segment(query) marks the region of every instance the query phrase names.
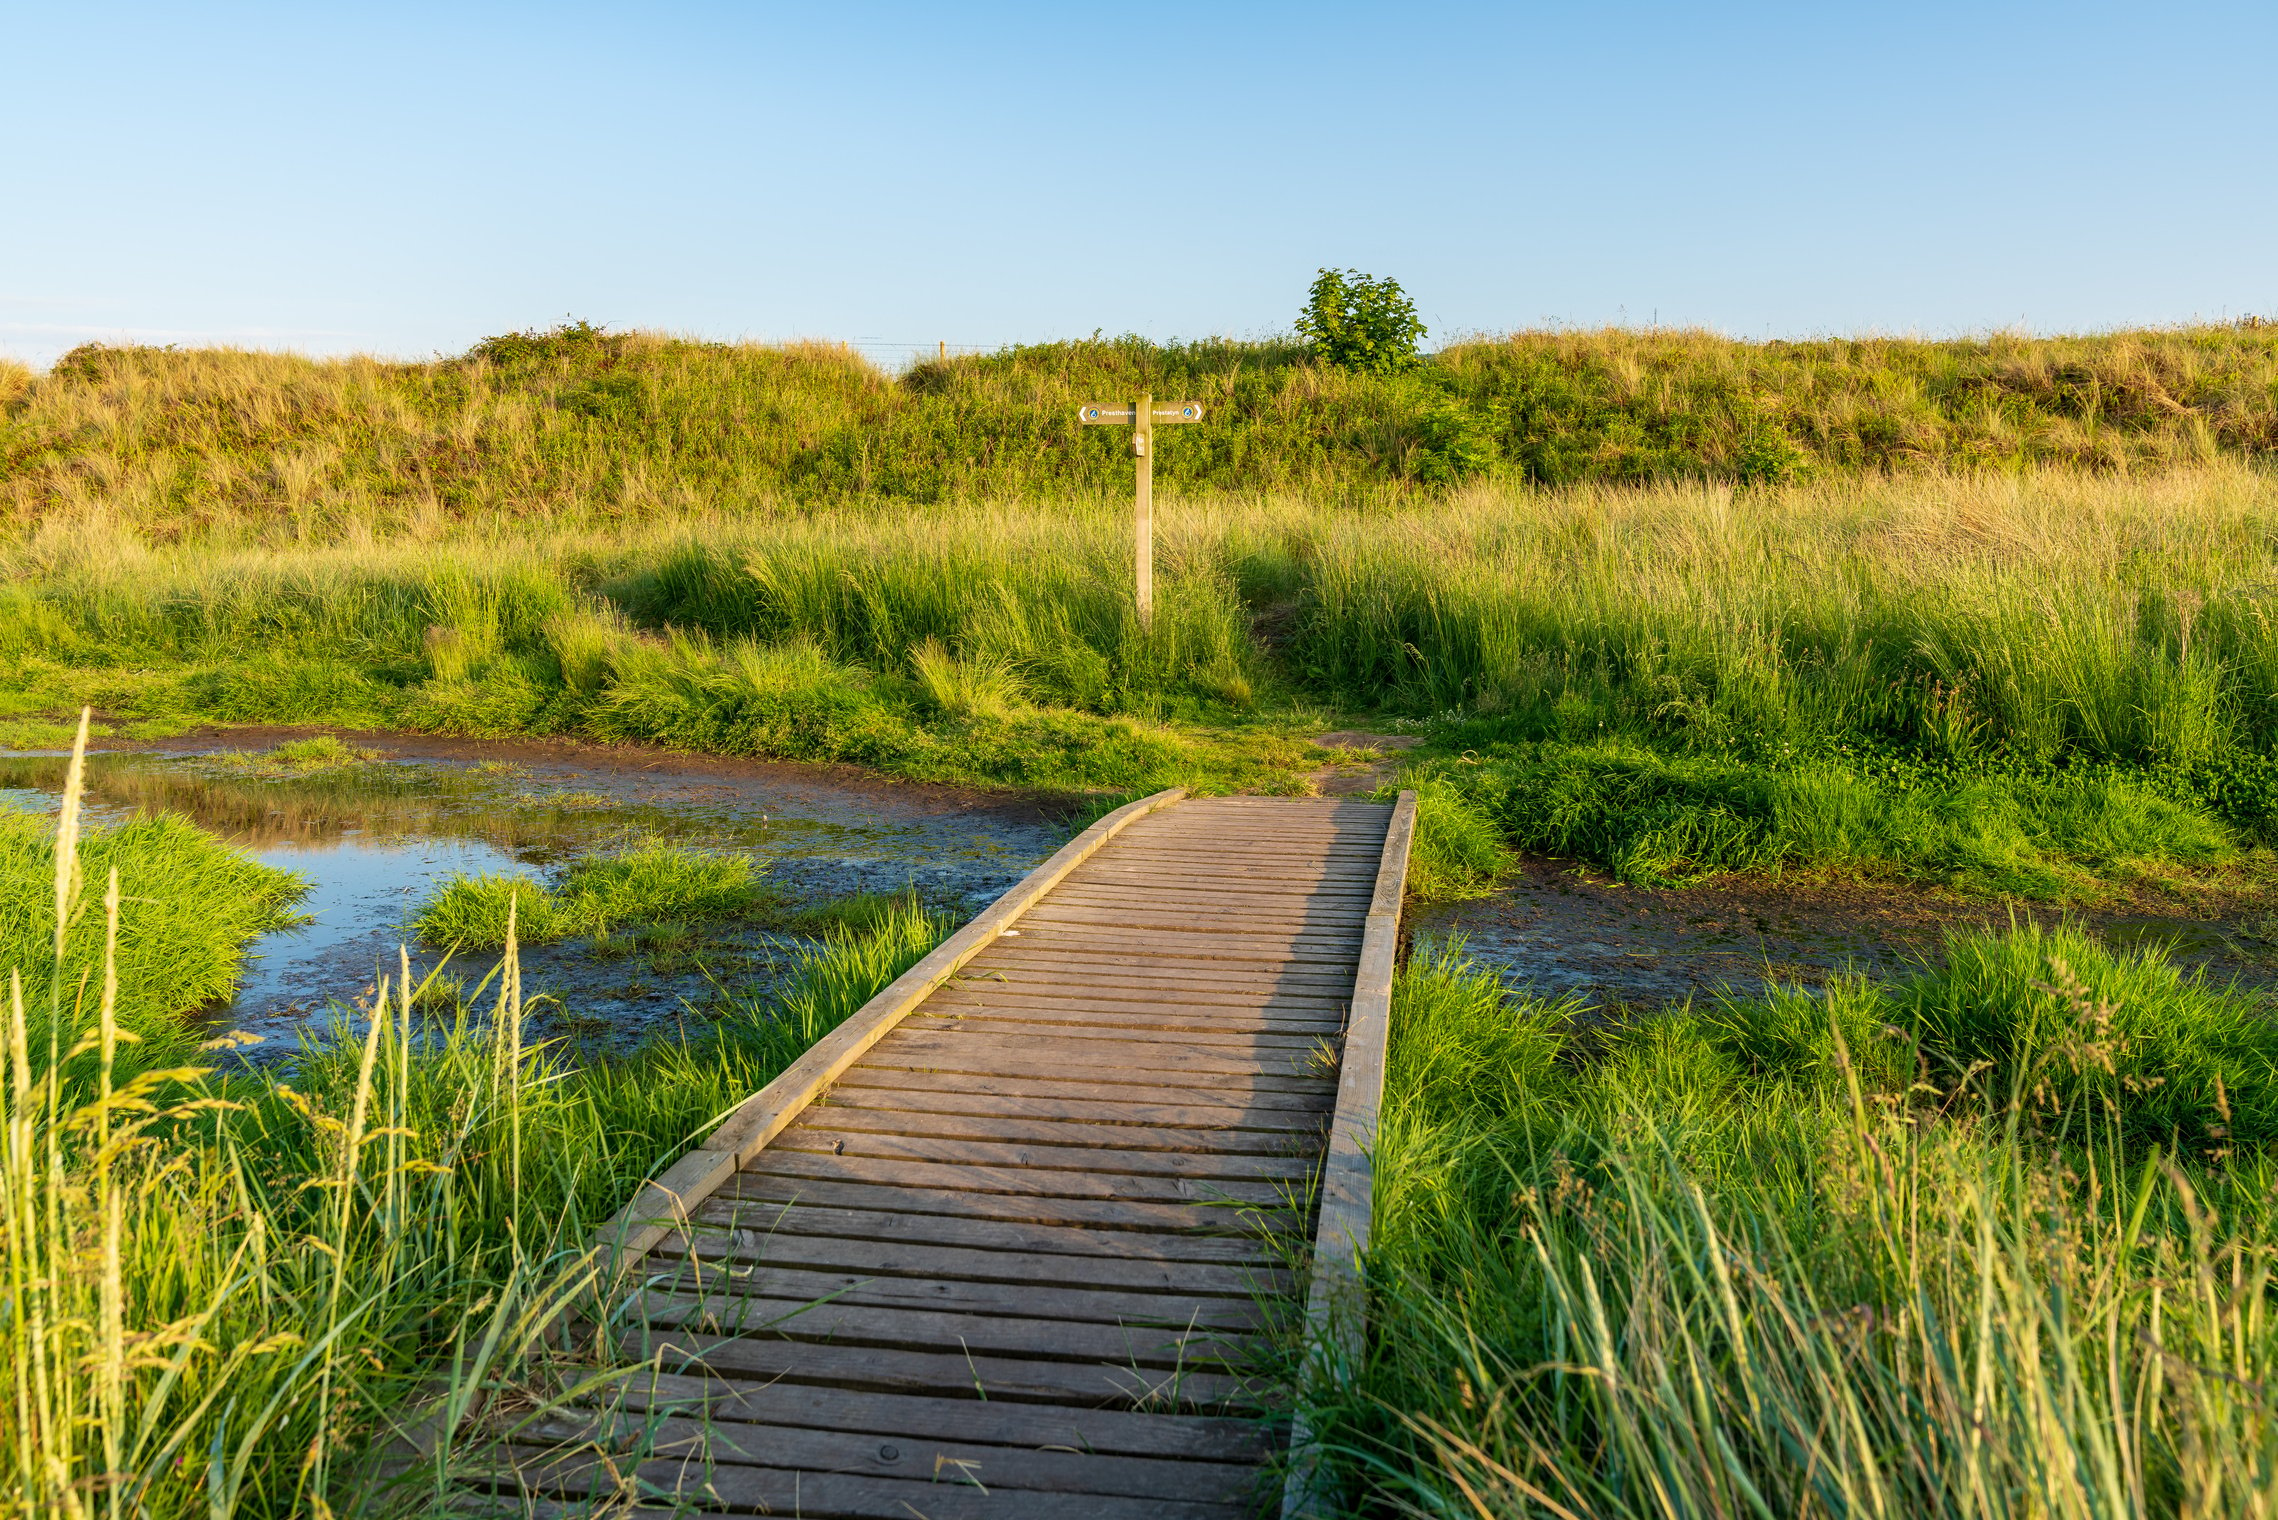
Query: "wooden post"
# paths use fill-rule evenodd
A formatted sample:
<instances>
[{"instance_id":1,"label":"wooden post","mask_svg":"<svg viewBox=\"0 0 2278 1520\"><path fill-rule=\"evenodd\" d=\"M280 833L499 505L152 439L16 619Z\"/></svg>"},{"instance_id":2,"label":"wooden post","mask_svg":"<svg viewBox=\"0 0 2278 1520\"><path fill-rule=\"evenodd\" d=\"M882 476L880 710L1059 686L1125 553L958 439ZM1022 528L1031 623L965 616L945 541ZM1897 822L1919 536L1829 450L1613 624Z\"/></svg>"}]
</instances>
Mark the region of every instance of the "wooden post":
<instances>
[{"instance_id":1,"label":"wooden post","mask_svg":"<svg viewBox=\"0 0 2278 1520\"><path fill-rule=\"evenodd\" d=\"M1133 440L1136 474L1135 542L1135 577L1137 616L1142 631L1151 631L1153 610L1152 561L1152 447L1153 397L1143 392L1134 405Z\"/></svg>"},{"instance_id":2,"label":"wooden post","mask_svg":"<svg viewBox=\"0 0 2278 1520\"><path fill-rule=\"evenodd\" d=\"M1153 614L1152 487L1153 430L1156 424L1193 423L1201 421L1204 409L1198 402L1173 402L1158 411L1151 394L1141 394L1134 403L1088 402L1078 408L1078 421L1085 425L1129 425L1133 427L1132 449L1135 461L1135 603L1141 629L1151 631Z\"/></svg>"}]
</instances>

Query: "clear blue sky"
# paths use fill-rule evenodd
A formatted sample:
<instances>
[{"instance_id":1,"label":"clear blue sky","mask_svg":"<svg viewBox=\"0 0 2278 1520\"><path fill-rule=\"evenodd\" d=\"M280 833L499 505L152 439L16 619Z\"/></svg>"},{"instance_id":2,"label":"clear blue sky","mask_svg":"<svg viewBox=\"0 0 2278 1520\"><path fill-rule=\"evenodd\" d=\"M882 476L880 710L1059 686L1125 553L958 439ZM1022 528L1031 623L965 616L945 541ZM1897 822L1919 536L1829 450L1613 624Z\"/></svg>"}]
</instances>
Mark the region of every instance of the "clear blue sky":
<instances>
[{"instance_id":1,"label":"clear blue sky","mask_svg":"<svg viewBox=\"0 0 2278 1520\"><path fill-rule=\"evenodd\" d=\"M2278 4L2014 4L1105 4L137 5L0 1L0 350L37 363L88 337L425 354L566 316L713 336L974 345L1131 330L1162 338L1286 329L1316 265L1351 266L1401 279L1437 336L1545 324L1700 324L1741 335L2095 328L2278 311Z\"/></svg>"}]
</instances>

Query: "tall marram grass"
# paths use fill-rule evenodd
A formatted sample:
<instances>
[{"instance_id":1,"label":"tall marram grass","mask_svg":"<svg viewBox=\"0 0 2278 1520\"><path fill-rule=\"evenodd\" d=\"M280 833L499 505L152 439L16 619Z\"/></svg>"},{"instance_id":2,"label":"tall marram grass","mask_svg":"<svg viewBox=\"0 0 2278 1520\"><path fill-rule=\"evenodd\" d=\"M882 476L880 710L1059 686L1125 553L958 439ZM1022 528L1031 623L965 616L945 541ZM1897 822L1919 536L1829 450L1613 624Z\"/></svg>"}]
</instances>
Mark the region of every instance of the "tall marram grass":
<instances>
[{"instance_id":1,"label":"tall marram grass","mask_svg":"<svg viewBox=\"0 0 2278 1520\"><path fill-rule=\"evenodd\" d=\"M2278 1328L2267 1310L2278 1246L2267 1103L2278 1082L2269 1011L2142 956L2112 957L2076 934L2025 931L1960 940L1947 968L1891 990L1843 983L1822 999L1781 991L1607 1027L1566 1006L1512 1001L1492 976L1443 948L1411 963L1399 983L1379 1181L1372 1352L1355 1380L1308 1389L1309 1415L1374 1513L1495 1517L2265 1516L2278 1504Z\"/></svg>"},{"instance_id":2,"label":"tall marram grass","mask_svg":"<svg viewBox=\"0 0 2278 1520\"><path fill-rule=\"evenodd\" d=\"M611 524L721 507L1103 496L1126 488L1129 466L1111 431L1077 424L1081 401L1144 391L1202 401L1208 420L1166 442L1156 466L1168 490L1391 499L1473 476L1540 483L1781 480L1805 474L2062 466L2110 472L2267 455L2278 443L2278 327L2242 324L2066 337L1746 343L1696 331L1532 332L1458 343L1409 376L1361 376L1326 368L1289 340L1152 344L1136 338L1027 346L884 374L844 347L727 345L578 326L505 337L430 363L91 346L64 357L49 375L0 383L0 519L24 525L108 509L169 538L234 528L311 541L433 531L453 520L515 518Z\"/></svg>"},{"instance_id":3,"label":"tall marram grass","mask_svg":"<svg viewBox=\"0 0 2278 1520\"><path fill-rule=\"evenodd\" d=\"M2278 486L2255 470L2221 468L2109 481L2064 474L1853 482L1741 493L1708 487L1515 493L1490 489L1380 513L1346 513L1286 500L1164 508L1157 626L1142 632L1129 612L1127 522L1112 509L953 508L916 520L845 511L779 521L685 520L624 534L554 533L321 549L151 546L128 521L56 530L10 549L0 645L29 691L67 669L125 711L198 711L250 720L320 713L466 725L638 724L640 703L609 702L612 690L687 682L752 694L812 692L824 711L867 688L915 712L943 707L942 657L1000 671L994 701L1138 712L1175 699L1238 709L1271 686L1422 714L1454 709L1565 741L1635 733L1709 750L1856 735L1902 741L1926 752L2191 763L2225 747L2278 743L2278 603L2271 595L2269 546L2278 531ZM666 626L714 643L658 640Z\"/></svg>"},{"instance_id":4,"label":"tall marram grass","mask_svg":"<svg viewBox=\"0 0 2278 1520\"><path fill-rule=\"evenodd\" d=\"M562 733L720 753L857 763L912 778L1079 789L1303 787L1306 752L1272 735L1342 709L1423 726L1441 749L1422 769L1514 845L1594 858L1641 882L1733 869L1889 869L1985 890L2063 897L2139 869L2208 866L2278 829L2278 614L2268 548L2278 537L2278 484L2261 469L2223 463L2139 478L2046 473L1834 478L1803 486L1513 489L1491 486L1362 511L1281 497L1165 504L1155 626L1142 630L1129 611L1127 522L1109 506L948 505L921 515L835 508L792 518L690 518L621 531L485 532L317 548L149 544L113 520L72 530L59 521L1 555L0 650L15 673L0 702L20 713L101 705L120 722L329 721L473 734ZM1248 725L1238 743L1197 731Z\"/></svg>"},{"instance_id":5,"label":"tall marram grass","mask_svg":"<svg viewBox=\"0 0 2278 1520\"><path fill-rule=\"evenodd\" d=\"M110 945L89 985L55 959L39 983L10 974L0 1099L0 1516L258 1516L437 1512L464 1457L449 1437L461 1418L545 1408L551 1386L531 1371L541 1327L590 1277L587 1238L638 1182L935 943L942 926L906 907L816 953L780 999L750 1003L708 1037L572 1067L525 1037L511 938L487 1021L426 1024L405 963L361 1016L282 1074L147 1065L127 1076L115 948L123 893L167 891L166 881L130 882L112 870L101 903ZM449 1416L429 1460L388 1487L371 1457L393 1429L440 1408ZM53 884L59 924L81 907L76 762L57 839Z\"/></svg>"}]
</instances>

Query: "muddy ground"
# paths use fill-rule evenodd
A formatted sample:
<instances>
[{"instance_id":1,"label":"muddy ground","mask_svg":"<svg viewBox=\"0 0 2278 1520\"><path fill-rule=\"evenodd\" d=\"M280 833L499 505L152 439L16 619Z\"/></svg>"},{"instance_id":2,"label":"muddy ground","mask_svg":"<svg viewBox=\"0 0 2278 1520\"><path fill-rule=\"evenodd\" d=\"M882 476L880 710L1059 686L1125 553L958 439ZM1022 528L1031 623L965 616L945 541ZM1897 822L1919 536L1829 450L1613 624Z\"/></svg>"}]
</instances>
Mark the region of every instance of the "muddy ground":
<instances>
[{"instance_id":1,"label":"muddy ground","mask_svg":"<svg viewBox=\"0 0 2278 1520\"><path fill-rule=\"evenodd\" d=\"M1955 929L2072 921L2115 947L2159 944L2180 964L2213 977L2278 995L2278 906L2261 890L2146 890L2125 905L2081 910L1967 899L1921 886L1736 878L1676 889L1637 888L1614 881L1588 867L1539 857L1526 859L1516 879L1484 900L1420 911L1411 921L1415 933L1432 939L1460 934L1475 958L1496 965L1510 985L1549 995L1576 993L1595 1002L1650 1006L1730 988L1749 990L1768 980L1814 986L1843 971L1891 979L1938 955L1944 934Z\"/></svg>"}]
</instances>

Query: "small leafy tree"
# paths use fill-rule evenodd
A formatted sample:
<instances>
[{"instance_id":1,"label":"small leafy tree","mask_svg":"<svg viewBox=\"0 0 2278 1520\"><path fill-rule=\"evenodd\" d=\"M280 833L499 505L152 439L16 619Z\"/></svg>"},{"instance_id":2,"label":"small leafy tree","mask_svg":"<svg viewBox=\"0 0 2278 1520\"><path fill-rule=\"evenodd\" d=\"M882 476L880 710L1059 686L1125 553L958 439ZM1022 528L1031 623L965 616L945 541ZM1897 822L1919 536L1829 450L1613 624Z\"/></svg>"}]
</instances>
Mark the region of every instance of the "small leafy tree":
<instances>
[{"instance_id":1,"label":"small leafy tree","mask_svg":"<svg viewBox=\"0 0 2278 1520\"><path fill-rule=\"evenodd\" d=\"M1350 270L1339 271L1322 268L1311 286L1307 307L1297 320L1297 330L1324 362L1361 373L1390 374L1412 369L1418 362L1417 343L1427 333L1399 282Z\"/></svg>"}]
</instances>

